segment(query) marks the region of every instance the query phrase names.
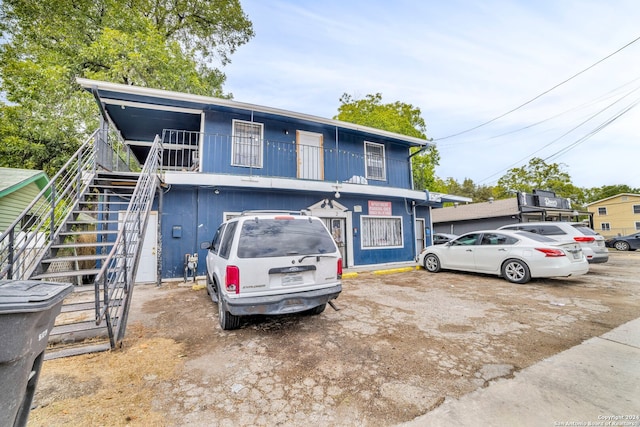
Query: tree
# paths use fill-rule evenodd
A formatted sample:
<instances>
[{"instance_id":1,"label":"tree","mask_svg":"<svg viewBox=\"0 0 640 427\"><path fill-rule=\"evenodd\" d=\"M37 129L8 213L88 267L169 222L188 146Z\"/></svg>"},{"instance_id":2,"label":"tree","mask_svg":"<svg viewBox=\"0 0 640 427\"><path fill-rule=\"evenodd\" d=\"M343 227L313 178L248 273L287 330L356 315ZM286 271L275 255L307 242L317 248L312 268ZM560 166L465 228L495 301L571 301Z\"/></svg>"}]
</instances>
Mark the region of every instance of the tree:
<instances>
[{"instance_id":1,"label":"tree","mask_svg":"<svg viewBox=\"0 0 640 427\"><path fill-rule=\"evenodd\" d=\"M450 177L445 180L440 180L441 184L442 192L455 195L472 198L474 202L485 202L494 197L493 192L493 186L476 185L471 178L465 178L462 184L458 183L454 178Z\"/></svg>"},{"instance_id":2,"label":"tree","mask_svg":"<svg viewBox=\"0 0 640 427\"><path fill-rule=\"evenodd\" d=\"M353 123L400 134L427 140L425 122L421 115L420 109L411 105L397 101L393 103L382 104L382 96L379 92L374 95L369 94L363 99L355 99L351 95L344 93L339 100L341 104L338 109L338 114L333 118L343 121ZM418 153L418 148L411 149L414 185L414 189L422 190L432 188L436 181L435 168L439 162L439 154L434 145Z\"/></svg>"},{"instance_id":3,"label":"tree","mask_svg":"<svg viewBox=\"0 0 640 427\"><path fill-rule=\"evenodd\" d=\"M252 25L243 12L238 0L54 0L50 1L4 0L0 4L0 26L2 45L0 49L0 88L7 102L0 103L0 161L3 166L28 166L53 172L74 151L85 135L96 127L96 108L91 97L75 84L75 76L212 96L225 96L222 87L226 77L217 67L228 63L233 52L253 36Z\"/></svg>"},{"instance_id":4,"label":"tree","mask_svg":"<svg viewBox=\"0 0 640 427\"><path fill-rule=\"evenodd\" d=\"M539 158L532 158L526 166L511 169L502 177L498 181L495 191L497 198L512 197L514 192L531 192L535 189L547 190L555 192L557 196L568 198L581 205L585 200L584 190L572 184L570 175L563 170L563 165L555 163L548 164Z\"/></svg>"},{"instance_id":5,"label":"tree","mask_svg":"<svg viewBox=\"0 0 640 427\"><path fill-rule=\"evenodd\" d=\"M588 203L600 200L623 193L640 194L640 188L633 188L623 184L618 184L616 185L605 185L605 186L588 189L585 190L586 198L586 202Z\"/></svg>"}]
</instances>

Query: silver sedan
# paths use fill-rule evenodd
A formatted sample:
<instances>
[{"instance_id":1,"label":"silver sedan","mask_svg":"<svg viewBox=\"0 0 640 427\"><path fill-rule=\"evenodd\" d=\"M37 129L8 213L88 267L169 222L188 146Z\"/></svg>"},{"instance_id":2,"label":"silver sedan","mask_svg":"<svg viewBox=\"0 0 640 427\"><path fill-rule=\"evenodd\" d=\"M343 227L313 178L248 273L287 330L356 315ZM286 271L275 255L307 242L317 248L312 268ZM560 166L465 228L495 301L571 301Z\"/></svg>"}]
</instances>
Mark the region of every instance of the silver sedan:
<instances>
[{"instance_id":1,"label":"silver sedan","mask_svg":"<svg viewBox=\"0 0 640 427\"><path fill-rule=\"evenodd\" d=\"M569 276L586 274L590 268L579 244L558 242L544 236L522 231L492 230L484 230L464 234L453 240L442 245L430 246L422 250L416 260L418 264L433 274L443 269L498 275L513 283L524 284L532 278Z\"/></svg>"}]
</instances>

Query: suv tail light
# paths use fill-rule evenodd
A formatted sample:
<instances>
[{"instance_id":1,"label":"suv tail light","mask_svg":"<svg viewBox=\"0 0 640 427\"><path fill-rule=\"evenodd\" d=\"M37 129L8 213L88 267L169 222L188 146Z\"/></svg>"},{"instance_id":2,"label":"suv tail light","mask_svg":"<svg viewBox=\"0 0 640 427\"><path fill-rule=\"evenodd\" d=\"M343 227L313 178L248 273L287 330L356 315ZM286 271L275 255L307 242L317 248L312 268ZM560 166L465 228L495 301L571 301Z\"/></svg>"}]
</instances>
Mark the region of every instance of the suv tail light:
<instances>
[{"instance_id":1,"label":"suv tail light","mask_svg":"<svg viewBox=\"0 0 640 427\"><path fill-rule=\"evenodd\" d=\"M341 279L342 278L343 270L342 263L342 259L340 258L338 258L337 263L337 279Z\"/></svg>"},{"instance_id":2,"label":"suv tail light","mask_svg":"<svg viewBox=\"0 0 640 427\"><path fill-rule=\"evenodd\" d=\"M595 237L589 236L578 236L573 239L577 242L581 242L590 243L595 241Z\"/></svg>"},{"instance_id":3,"label":"suv tail light","mask_svg":"<svg viewBox=\"0 0 640 427\"><path fill-rule=\"evenodd\" d=\"M567 255L563 251L558 249L540 248L534 248L538 251L544 253L546 257L560 257L565 256Z\"/></svg>"},{"instance_id":4,"label":"suv tail light","mask_svg":"<svg viewBox=\"0 0 640 427\"><path fill-rule=\"evenodd\" d=\"M226 267L226 277L225 286L227 291L232 293L239 294L240 290L240 277L239 268L236 266L230 265Z\"/></svg>"}]
</instances>

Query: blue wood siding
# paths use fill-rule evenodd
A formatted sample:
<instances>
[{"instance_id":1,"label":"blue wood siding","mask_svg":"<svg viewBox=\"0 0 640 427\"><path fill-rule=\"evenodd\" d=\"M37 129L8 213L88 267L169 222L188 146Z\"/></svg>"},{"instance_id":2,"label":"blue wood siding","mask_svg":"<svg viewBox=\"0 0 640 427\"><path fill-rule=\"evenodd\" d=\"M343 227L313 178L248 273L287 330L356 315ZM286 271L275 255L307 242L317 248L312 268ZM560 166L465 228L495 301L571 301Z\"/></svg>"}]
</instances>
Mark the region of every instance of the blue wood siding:
<instances>
[{"instance_id":1,"label":"blue wood siding","mask_svg":"<svg viewBox=\"0 0 640 427\"><path fill-rule=\"evenodd\" d=\"M222 220L224 212L241 212L245 210L287 210L296 211L305 209L323 199L323 195L292 192L287 193L241 188L222 188L219 194L215 194L213 188L205 188L181 186L174 186L164 196L162 218L162 255L163 277L183 277L183 257L188 253L199 253L198 275L204 275L206 270L205 259L207 251L199 249L201 242L210 241ZM392 215L402 217L403 237L403 247L397 248L361 249L361 239L360 220L362 215L367 215L367 204L369 199L360 197L342 197L339 202L352 211L356 204L363 208L361 213L352 212L354 230L346 230L354 236L353 264L358 265L413 261L415 254L415 246L414 219L408 206L402 201L392 201ZM181 227L181 237L173 237L172 232L174 227Z\"/></svg>"},{"instance_id":2,"label":"blue wood siding","mask_svg":"<svg viewBox=\"0 0 640 427\"><path fill-rule=\"evenodd\" d=\"M352 131L338 130L337 141L335 127L325 126L315 123L296 120L275 119L271 117L255 115L224 112L206 112L202 144L203 167L201 172L241 175L258 175L268 177L297 178L298 170L298 154L296 142L296 130L318 133L323 136L322 156L323 160L323 180L333 182L351 182L379 186L410 189L412 185L408 146L389 142L378 136L372 136ZM263 124L262 167L232 166L232 149L233 119ZM385 176L383 180L366 179L365 141L385 145Z\"/></svg>"}]
</instances>

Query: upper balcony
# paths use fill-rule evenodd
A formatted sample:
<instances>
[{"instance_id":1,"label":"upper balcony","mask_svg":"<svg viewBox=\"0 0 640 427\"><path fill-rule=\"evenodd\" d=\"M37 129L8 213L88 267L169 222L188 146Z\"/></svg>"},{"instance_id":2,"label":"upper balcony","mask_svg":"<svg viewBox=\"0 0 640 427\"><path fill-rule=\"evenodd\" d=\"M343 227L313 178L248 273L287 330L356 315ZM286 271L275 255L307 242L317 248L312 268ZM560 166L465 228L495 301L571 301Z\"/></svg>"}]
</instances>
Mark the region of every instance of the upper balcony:
<instances>
[{"instance_id":1,"label":"upper balcony","mask_svg":"<svg viewBox=\"0 0 640 427\"><path fill-rule=\"evenodd\" d=\"M366 143L357 150L352 147L343 147L334 141L320 141L314 145L297 141L283 141L194 132L178 130L164 130L163 135L163 169L168 172L198 172L206 174L231 175L235 176L280 178L299 181L318 181L341 185L346 184L367 185L412 190L411 166L407 147L396 148L380 144Z\"/></svg>"}]
</instances>

